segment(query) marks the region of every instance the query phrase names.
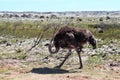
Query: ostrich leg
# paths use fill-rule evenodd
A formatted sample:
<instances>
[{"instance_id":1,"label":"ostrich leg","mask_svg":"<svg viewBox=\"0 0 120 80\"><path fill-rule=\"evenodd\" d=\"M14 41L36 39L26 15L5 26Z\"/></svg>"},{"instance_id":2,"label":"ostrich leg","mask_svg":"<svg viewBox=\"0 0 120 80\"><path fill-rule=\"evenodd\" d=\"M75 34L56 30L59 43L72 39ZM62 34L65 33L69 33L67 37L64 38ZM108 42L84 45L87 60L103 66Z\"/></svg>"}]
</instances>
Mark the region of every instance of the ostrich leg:
<instances>
[{"instance_id":1,"label":"ostrich leg","mask_svg":"<svg viewBox=\"0 0 120 80\"><path fill-rule=\"evenodd\" d=\"M56 68L61 68L61 67L65 62L70 55L72 54L71 50L69 50L69 51L65 57L65 59L61 62L63 63L59 63L61 64L55 67Z\"/></svg>"},{"instance_id":2,"label":"ostrich leg","mask_svg":"<svg viewBox=\"0 0 120 80\"><path fill-rule=\"evenodd\" d=\"M81 50L80 48L78 51L77 49L77 54L78 54L80 66L79 69L82 69L83 67L81 56L80 54Z\"/></svg>"}]
</instances>

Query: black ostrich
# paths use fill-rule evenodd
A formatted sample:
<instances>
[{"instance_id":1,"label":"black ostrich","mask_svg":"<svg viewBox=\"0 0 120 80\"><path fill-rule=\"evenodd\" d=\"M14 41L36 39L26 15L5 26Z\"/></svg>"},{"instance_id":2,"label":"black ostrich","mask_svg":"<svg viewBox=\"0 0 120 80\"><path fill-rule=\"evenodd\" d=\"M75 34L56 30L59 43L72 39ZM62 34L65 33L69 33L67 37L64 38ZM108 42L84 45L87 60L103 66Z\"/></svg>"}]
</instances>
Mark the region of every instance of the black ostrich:
<instances>
[{"instance_id":1,"label":"black ostrich","mask_svg":"<svg viewBox=\"0 0 120 80\"><path fill-rule=\"evenodd\" d=\"M57 32L56 33L52 39L50 43L49 45L48 43L48 48L50 53L53 54L58 52L60 48L68 49L69 51L62 63L60 65L56 66L56 68L60 68L71 54L72 53L71 50L74 49L75 49L78 55L79 59L80 65L79 69L83 68L81 57L80 53L83 47L83 45L87 43L88 41L93 47L93 49L96 49L97 47L96 41L94 35L88 30L87 29L73 28L65 26L66 27L63 27ZM53 50L53 48L54 46L55 50Z\"/></svg>"}]
</instances>

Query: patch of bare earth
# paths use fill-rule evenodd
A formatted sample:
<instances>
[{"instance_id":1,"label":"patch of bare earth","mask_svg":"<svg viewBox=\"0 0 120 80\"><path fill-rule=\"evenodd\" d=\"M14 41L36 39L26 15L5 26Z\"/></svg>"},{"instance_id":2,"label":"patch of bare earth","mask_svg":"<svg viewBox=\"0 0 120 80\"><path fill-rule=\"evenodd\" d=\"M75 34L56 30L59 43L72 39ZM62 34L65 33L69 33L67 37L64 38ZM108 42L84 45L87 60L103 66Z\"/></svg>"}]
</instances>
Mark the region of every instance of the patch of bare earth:
<instances>
[{"instance_id":1,"label":"patch of bare earth","mask_svg":"<svg viewBox=\"0 0 120 80\"><path fill-rule=\"evenodd\" d=\"M5 69L7 70L2 73L0 73L0 80L120 80L120 71L119 66L112 66L106 69L107 68L103 68L101 67L95 66L93 70L84 68L80 70L81 69L72 68L74 67L70 68L68 68L72 66L67 66L68 67L63 66L62 69L48 68L50 67L49 64L48 65L49 67L44 67L40 65L37 65L37 68L35 66L31 67L31 64L22 64L21 66L21 62L16 60L10 61L11 60L7 61L6 60L3 62L1 62L0 71L1 69ZM34 65L36 65L36 64L31 63ZM73 66L75 65L71 65Z\"/></svg>"}]
</instances>

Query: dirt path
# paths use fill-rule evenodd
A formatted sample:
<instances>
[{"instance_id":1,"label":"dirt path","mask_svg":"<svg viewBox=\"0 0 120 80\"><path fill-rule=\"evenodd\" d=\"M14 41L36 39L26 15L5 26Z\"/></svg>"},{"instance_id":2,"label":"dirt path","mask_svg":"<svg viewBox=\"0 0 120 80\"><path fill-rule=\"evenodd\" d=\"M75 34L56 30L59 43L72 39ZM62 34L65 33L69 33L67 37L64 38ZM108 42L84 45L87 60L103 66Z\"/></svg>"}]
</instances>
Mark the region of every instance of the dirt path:
<instances>
[{"instance_id":1,"label":"dirt path","mask_svg":"<svg viewBox=\"0 0 120 80\"><path fill-rule=\"evenodd\" d=\"M120 72L118 71L106 71L92 70L93 71L83 69L81 70L77 69L71 70L60 69L48 68L33 68L32 70L28 71L20 70L16 70L5 72L4 74L0 74L0 80L120 80Z\"/></svg>"},{"instance_id":2,"label":"dirt path","mask_svg":"<svg viewBox=\"0 0 120 80\"><path fill-rule=\"evenodd\" d=\"M92 80L90 77L81 75L79 74L53 74L55 75L49 74L38 74L32 73L29 73L25 74L21 74L17 75L19 74L13 75L9 78L16 80Z\"/></svg>"}]
</instances>

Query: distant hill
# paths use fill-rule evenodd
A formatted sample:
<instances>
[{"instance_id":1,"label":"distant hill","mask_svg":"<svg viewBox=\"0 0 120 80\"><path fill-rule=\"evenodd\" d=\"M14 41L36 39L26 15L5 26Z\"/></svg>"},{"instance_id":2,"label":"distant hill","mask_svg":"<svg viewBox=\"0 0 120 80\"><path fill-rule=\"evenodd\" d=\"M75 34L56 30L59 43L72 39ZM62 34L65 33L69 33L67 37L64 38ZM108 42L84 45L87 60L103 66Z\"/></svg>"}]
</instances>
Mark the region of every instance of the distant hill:
<instances>
[{"instance_id":1,"label":"distant hill","mask_svg":"<svg viewBox=\"0 0 120 80\"><path fill-rule=\"evenodd\" d=\"M30 16L34 15L32 16L37 15L45 15L45 16L53 14L59 16L72 16L85 17L103 17L107 16L114 17L120 17L120 11L73 11L59 12L34 12L30 11L26 12L13 12L5 11L1 11L0 14L2 16L6 14L9 15L21 15L25 14Z\"/></svg>"}]
</instances>

